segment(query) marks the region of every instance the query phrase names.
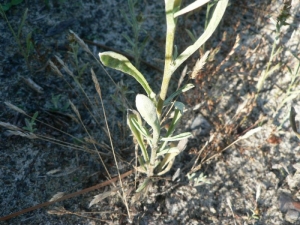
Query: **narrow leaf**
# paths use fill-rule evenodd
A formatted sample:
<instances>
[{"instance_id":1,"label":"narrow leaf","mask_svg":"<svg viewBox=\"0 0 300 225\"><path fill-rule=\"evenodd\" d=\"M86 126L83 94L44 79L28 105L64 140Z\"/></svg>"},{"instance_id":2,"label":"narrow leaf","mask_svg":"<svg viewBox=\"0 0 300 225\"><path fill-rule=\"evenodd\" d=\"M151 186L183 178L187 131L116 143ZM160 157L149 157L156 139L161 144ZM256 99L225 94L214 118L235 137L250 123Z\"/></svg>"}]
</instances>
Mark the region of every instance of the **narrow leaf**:
<instances>
[{"instance_id":1,"label":"narrow leaf","mask_svg":"<svg viewBox=\"0 0 300 225\"><path fill-rule=\"evenodd\" d=\"M129 113L128 111L127 118L127 123L133 135L137 141L139 146L141 149L144 159L145 162L147 162L149 161L149 157L145 146L143 140L142 134L137 130L133 123L134 119L136 121L140 121L141 123L141 119L137 117L139 117L139 113L133 110L131 111L134 113Z\"/></svg>"},{"instance_id":2,"label":"narrow leaf","mask_svg":"<svg viewBox=\"0 0 300 225\"><path fill-rule=\"evenodd\" d=\"M184 50L175 61L172 67L171 73L172 73L190 56L202 46L211 36L216 29L220 22L223 17L224 14L229 0L219 0L217 4L206 30L204 32L198 39L195 43Z\"/></svg>"},{"instance_id":3,"label":"narrow leaf","mask_svg":"<svg viewBox=\"0 0 300 225\"><path fill-rule=\"evenodd\" d=\"M176 141L191 137L193 135L189 132L184 132L186 133L182 133L178 135L171 137L163 138L160 140L165 141Z\"/></svg>"},{"instance_id":4,"label":"narrow leaf","mask_svg":"<svg viewBox=\"0 0 300 225\"><path fill-rule=\"evenodd\" d=\"M150 180L150 178L146 178L145 180L139 187L136 191L136 192L140 192L149 184Z\"/></svg>"},{"instance_id":5,"label":"narrow leaf","mask_svg":"<svg viewBox=\"0 0 300 225\"><path fill-rule=\"evenodd\" d=\"M22 18L21 21L21 22L18 29L17 37L20 38L21 32L24 26L25 21L27 17L28 12L28 8L26 8Z\"/></svg>"},{"instance_id":6,"label":"narrow leaf","mask_svg":"<svg viewBox=\"0 0 300 225\"><path fill-rule=\"evenodd\" d=\"M161 156L166 154L169 153L174 153L179 154L180 152L178 148L176 147L171 147L173 148L168 148L161 151L157 154L157 156Z\"/></svg>"},{"instance_id":7,"label":"narrow leaf","mask_svg":"<svg viewBox=\"0 0 300 225\"><path fill-rule=\"evenodd\" d=\"M164 101L164 105L166 105L170 104L170 103L174 98L180 94L189 90L195 87L193 84L187 84L185 85L173 93Z\"/></svg>"},{"instance_id":8,"label":"narrow leaf","mask_svg":"<svg viewBox=\"0 0 300 225\"><path fill-rule=\"evenodd\" d=\"M138 121L134 118L132 118L132 123L135 127L142 135L148 139L152 138L151 137L149 132L145 127L138 123Z\"/></svg>"},{"instance_id":9,"label":"narrow leaf","mask_svg":"<svg viewBox=\"0 0 300 225\"><path fill-rule=\"evenodd\" d=\"M159 133L160 127L156 111L156 108L154 104L151 99L144 95L140 94L139 93L136 97L136 106L139 112L145 121L150 125L152 129Z\"/></svg>"},{"instance_id":10,"label":"narrow leaf","mask_svg":"<svg viewBox=\"0 0 300 225\"><path fill-rule=\"evenodd\" d=\"M205 4L209 1L211 0L196 0L196 1L192 3L186 7L182 9L174 14L174 18L178 17L179 16L194 10L200 7Z\"/></svg>"},{"instance_id":11,"label":"narrow leaf","mask_svg":"<svg viewBox=\"0 0 300 225\"><path fill-rule=\"evenodd\" d=\"M148 96L152 99L154 99L155 95L155 94L150 87L148 83L144 77L130 62L127 58L120 54L113 52L110 51L108 52L99 53L100 60L105 66L118 70L127 74L135 78L142 86L146 92Z\"/></svg>"}]
</instances>

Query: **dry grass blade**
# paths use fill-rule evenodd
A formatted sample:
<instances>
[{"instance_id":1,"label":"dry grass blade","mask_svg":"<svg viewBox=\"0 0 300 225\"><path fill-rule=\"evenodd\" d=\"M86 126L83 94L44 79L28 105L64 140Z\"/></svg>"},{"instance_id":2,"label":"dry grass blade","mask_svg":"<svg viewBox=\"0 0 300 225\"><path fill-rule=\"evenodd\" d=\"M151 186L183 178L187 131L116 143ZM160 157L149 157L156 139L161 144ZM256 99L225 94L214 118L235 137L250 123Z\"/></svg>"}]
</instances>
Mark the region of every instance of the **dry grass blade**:
<instances>
[{"instance_id":1,"label":"dry grass blade","mask_svg":"<svg viewBox=\"0 0 300 225\"><path fill-rule=\"evenodd\" d=\"M69 214L67 210L63 207L55 207L54 209L48 210L47 211L48 214L53 215L61 216L64 215Z\"/></svg>"},{"instance_id":2,"label":"dry grass blade","mask_svg":"<svg viewBox=\"0 0 300 225\"><path fill-rule=\"evenodd\" d=\"M252 129L242 136L238 138L240 139L245 139L260 131L261 131L262 127L259 127Z\"/></svg>"},{"instance_id":3,"label":"dry grass blade","mask_svg":"<svg viewBox=\"0 0 300 225\"><path fill-rule=\"evenodd\" d=\"M256 202L257 203L260 197L261 193L261 185L259 184L257 185L256 196L256 200L255 198Z\"/></svg>"},{"instance_id":4,"label":"dry grass blade","mask_svg":"<svg viewBox=\"0 0 300 225\"><path fill-rule=\"evenodd\" d=\"M232 215L234 219L234 224L236 225L235 216L232 206L231 201L229 197L226 198L227 202L227 203L232 213Z\"/></svg>"},{"instance_id":5,"label":"dry grass blade","mask_svg":"<svg viewBox=\"0 0 300 225\"><path fill-rule=\"evenodd\" d=\"M110 196L115 195L119 189L120 188L115 188L112 190L110 190L106 192L96 195L90 203L88 207L90 208L92 206L105 199Z\"/></svg>"},{"instance_id":6,"label":"dry grass blade","mask_svg":"<svg viewBox=\"0 0 300 225\"><path fill-rule=\"evenodd\" d=\"M38 138L35 134L28 132L29 133L25 133L21 131L16 131L8 130L7 133L8 136L14 135L24 137L31 139L36 139Z\"/></svg>"},{"instance_id":7,"label":"dry grass blade","mask_svg":"<svg viewBox=\"0 0 300 225\"><path fill-rule=\"evenodd\" d=\"M51 68L58 76L63 77L63 75L54 63L50 60L48 62Z\"/></svg>"},{"instance_id":8,"label":"dry grass blade","mask_svg":"<svg viewBox=\"0 0 300 225\"><path fill-rule=\"evenodd\" d=\"M8 102L4 102L6 106L7 106L11 109L16 111L22 114L27 115L25 111L14 105Z\"/></svg>"},{"instance_id":9,"label":"dry grass blade","mask_svg":"<svg viewBox=\"0 0 300 225\"><path fill-rule=\"evenodd\" d=\"M42 87L41 87L32 80L31 78L27 78L21 77L24 82L31 88L37 92L41 94L44 92Z\"/></svg>"},{"instance_id":10,"label":"dry grass blade","mask_svg":"<svg viewBox=\"0 0 300 225\"><path fill-rule=\"evenodd\" d=\"M187 72L187 67L188 69L187 65L186 65L183 70L181 74L180 79L179 78L177 89L179 89L183 81L185 76L186 76Z\"/></svg>"},{"instance_id":11,"label":"dry grass blade","mask_svg":"<svg viewBox=\"0 0 300 225\"><path fill-rule=\"evenodd\" d=\"M103 102L100 86L93 69L91 69L92 79L94 83L95 87L101 101L102 108L107 130L109 133L109 137L110 143L112 150L114 158L114 159L118 173L120 185L122 190L123 195L123 200L126 207L129 219L131 218L129 209L127 201L126 196L121 178L120 172L115 152L114 147L111 136L110 131L107 120L105 109Z\"/></svg>"},{"instance_id":12,"label":"dry grass blade","mask_svg":"<svg viewBox=\"0 0 300 225\"><path fill-rule=\"evenodd\" d=\"M55 57L57 60L61 65L67 74L68 74L72 77L74 78L74 74L73 73L66 65L58 56L55 56Z\"/></svg>"},{"instance_id":13,"label":"dry grass blade","mask_svg":"<svg viewBox=\"0 0 300 225\"><path fill-rule=\"evenodd\" d=\"M59 192L55 194L49 201L50 202L54 201L64 196L65 193L63 192Z\"/></svg>"},{"instance_id":14,"label":"dry grass blade","mask_svg":"<svg viewBox=\"0 0 300 225\"><path fill-rule=\"evenodd\" d=\"M0 121L0 126L1 126L8 129L12 131L24 131L22 129L16 126L9 123L3 122Z\"/></svg>"},{"instance_id":15,"label":"dry grass blade","mask_svg":"<svg viewBox=\"0 0 300 225\"><path fill-rule=\"evenodd\" d=\"M84 41L77 36L77 34L76 34L71 30L69 30L69 31L78 44L83 48L83 50L92 55L93 55L89 48L84 42Z\"/></svg>"},{"instance_id":16,"label":"dry grass blade","mask_svg":"<svg viewBox=\"0 0 300 225\"><path fill-rule=\"evenodd\" d=\"M211 51L206 51L204 55L200 58L202 59L198 59L193 69L192 73L190 77L191 79L195 79L200 72L203 67L205 64L207 59L210 52Z\"/></svg>"},{"instance_id":17,"label":"dry grass blade","mask_svg":"<svg viewBox=\"0 0 300 225\"><path fill-rule=\"evenodd\" d=\"M71 106L72 109L75 113L81 122L81 117L79 112L75 105L73 104L71 100L69 100L69 102Z\"/></svg>"}]
</instances>

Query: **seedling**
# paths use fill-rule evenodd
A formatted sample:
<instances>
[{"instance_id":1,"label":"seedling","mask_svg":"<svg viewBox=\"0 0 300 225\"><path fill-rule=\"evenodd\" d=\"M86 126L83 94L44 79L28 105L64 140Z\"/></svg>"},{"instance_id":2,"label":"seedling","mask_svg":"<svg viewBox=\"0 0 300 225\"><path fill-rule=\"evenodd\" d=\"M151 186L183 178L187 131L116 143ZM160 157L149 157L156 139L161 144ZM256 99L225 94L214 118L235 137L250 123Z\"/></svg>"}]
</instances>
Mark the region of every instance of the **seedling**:
<instances>
[{"instance_id":1,"label":"seedling","mask_svg":"<svg viewBox=\"0 0 300 225\"><path fill-rule=\"evenodd\" d=\"M25 122L26 126L22 128L32 133L34 133L37 129L35 128L36 124L35 122L38 115L38 112L35 112L35 113L29 121L26 117L25 120Z\"/></svg>"},{"instance_id":2,"label":"seedling","mask_svg":"<svg viewBox=\"0 0 300 225\"><path fill-rule=\"evenodd\" d=\"M61 100L61 96L60 94L56 95L53 95L52 93L52 99L51 99L53 106L51 109L55 111L66 111L69 107L70 105L68 101L66 104L62 105L60 101Z\"/></svg>"},{"instance_id":3,"label":"seedling","mask_svg":"<svg viewBox=\"0 0 300 225\"><path fill-rule=\"evenodd\" d=\"M77 74L76 79L77 81L81 79L86 70L89 65L88 63L83 64L79 59L78 56L79 47L77 43L72 43L70 44L71 50L70 55L71 53L75 66L75 70L76 68Z\"/></svg>"},{"instance_id":4,"label":"seedling","mask_svg":"<svg viewBox=\"0 0 300 225\"><path fill-rule=\"evenodd\" d=\"M14 38L25 61L28 69L31 70L31 67L29 61L29 57L33 50L33 43L31 39L32 35L32 32L30 32L26 35L25 40L25 47L24 44L22 41L22 31L27 17L28 9L26 9L20 22L17 32L16 33L12 26L7 17L6 17L4 5L0 4L0 15L4 18L8 25L9 29L13 35ZM18 1L13 1L16 2Z\"/></svg>"},{"instance_id":5,"label":"seedling","mask_svg":"<svg viewBox=\"0 0 300 225\"><path fill-rule=\"evenodd\" d=\"M192 173L190 176L189 174L187 175L190 182L192 182L193 186L199 186L204 183L209 184L211 183L209 182L211 181L207 180L207 175L206 177L203 173L199 173L201 174L197 177L196 178L196 173Z\"/></svg>"}]
</instances>

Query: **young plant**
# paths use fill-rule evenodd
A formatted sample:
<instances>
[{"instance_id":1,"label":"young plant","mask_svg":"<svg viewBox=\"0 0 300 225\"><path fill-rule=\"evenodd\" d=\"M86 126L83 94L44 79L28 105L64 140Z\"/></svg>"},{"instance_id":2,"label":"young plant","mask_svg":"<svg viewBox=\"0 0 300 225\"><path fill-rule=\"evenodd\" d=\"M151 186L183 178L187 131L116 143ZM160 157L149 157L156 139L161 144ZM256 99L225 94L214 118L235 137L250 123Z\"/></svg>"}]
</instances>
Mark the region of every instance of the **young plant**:
<instances>
[{"instance_id":1,"label":"young plant","mask_svg":"<svg viewBox=\"0 0 300 225\"><path fill-rule=\"evenodd\" d=\"M30 120L26 118L25 117L25 122L26 126L24 127L23 128L23 129L32 133L34 133L37 129L35 127L36 123L35 122L38 115L38 112L35 112L35 113L31 118Z\"/></svg>"},{"instance_id":2,"label":"young plant","mask_svg":"<svg viewBox=\"0 0 300 225\"><path fill-rule=\"evenodd\" d=\"M79 47L77 43L72 43L70 44L71 50L70 54L72 55L73 61L75 65L75 68L77 72L77 76L76 77L77 81L81 80L83 75L85 72L89 64L87 63L83 64L79 59L78 55L79 53Z\"/></svg>"},{"instance_id":3,"label":"young plant","mask_svg":"<svg viewBox=\"0 0 300 225\"><path fill-rule=\"evenodd\" d=\"M165 10L167 26L166 37L165 62L163 78L159 94L155 94L143 75L137 68L133 66L127 58L115 52L104 52L99 54L100 60L105 66L121 71L135 78L137 82L141 84L146 94L137 94L136 99L136 106L137 110L128 110L127 123L135 139L141 150L142 155L139 159L140 165L137 169L142 172L147 174L147 178L138 190L142 190L154 175L161 175L169 171L173 163L176 156L180 153L179 149L174 142L191 137L191 133L188 132L173 136L173 134L184 112L184 104L173 99L179 94L192 88L193 84L188 84L178 90L166 99L169 85L171 77L181 64L204 44L214 32L221 20L223 16L229 0L221 0L216 3L215 9L205 31L193 44L188 47L178 56L174 55L174 42L177 17L183 14L191 11L201 6L200 1L196 1L180 11L181 0L165 0ZM173 118L165 134L162 128L163 117L162 119L163 110L168 107L174 110ZM148 126L143 123L144 120Z\"/></svg>"},{"instance_id":4,"label":"young plant","mask_svg":"<svg viewBox=\"0 0 300 225\"><path fill-rule=\"evenodd\" d=\"M5 11L9 10L5 6L5 5L0 4L0 14L4 19L7 22L9 29L13 35L14 38L17 43L19 49L26 63L27 68L30 70L31 70L30 64L29 61L29 57L33 50L33 43L31 38L32 36L32 32L30 32L26 35L25 40L25 45L22 41L22 31L27 17L28 9L25 9L25 11L22 18L19 26L17 32L14 30L6 15ZM20 4L22 2L20 1L10 1L15 3L14 5Z\"/></svg>"},{"instance_id":5,"label":"young plant","mask_svg":"<svg viewBox=\"0 0 300 225\"><path fill-rule=\"evenodd\" d=\"M66 111L69 107L70 106L69 102L68 102L64 104L61 103L61 96L60 94L56 95L53 95L52 93L51 103L52 101L53 107L52 106L51 110L56 111Z\"/></svg>"},{"instance_id":6,"label":"young plant","mask_svg":"<svg viewBox=\"0 0 300 225\"><path fill-rule=\"evenodd\" d=\"M136 16L135 10L135 6L137 2L137 0L128 0L129 14L124 12L124 10L121 10L121 13L125 20L128 26L132 27L132 33L133 37L132 38L127 35L128 34L123 33L122 35L127 41L131 47L131 49L126 51L130 54L134 56L134 64L136 68L139 68L141 55L148 42L148 36L143 40L141 44L139 42L139 37L141 30L141 26L143 21L143 17L141 14L137 15Z\"/></svg>"}]
</instances>

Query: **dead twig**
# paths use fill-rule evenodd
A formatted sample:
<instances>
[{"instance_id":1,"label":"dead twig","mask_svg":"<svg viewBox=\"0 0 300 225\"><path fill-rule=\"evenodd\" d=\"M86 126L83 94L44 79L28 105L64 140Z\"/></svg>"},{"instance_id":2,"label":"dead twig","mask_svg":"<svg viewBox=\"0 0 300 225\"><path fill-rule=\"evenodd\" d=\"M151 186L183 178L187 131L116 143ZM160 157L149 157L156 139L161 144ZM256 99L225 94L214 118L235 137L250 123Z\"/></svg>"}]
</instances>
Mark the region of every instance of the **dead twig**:
<instances>
[{"instance_id":1,"label":"dead twig","mask_svg":"<svg viewBox=\"0 0 300 225\"><path fill-rule=\"evenodd\" d=\"M119 176L116 176L111 179L101 183L85 189L72 193L66 195L53 201L50 201L39 204L32 207L28 208L22 210L11 214L0 218L0 221L4 221L10 219L28 212L33 211L37 209L51 205L54 203L69 199L83 194L87 193L106 186L111 184L115 182L120 179L122 179L132 174L134 170L131 170L124 173Z\"/></svg>"}]
</instances>

